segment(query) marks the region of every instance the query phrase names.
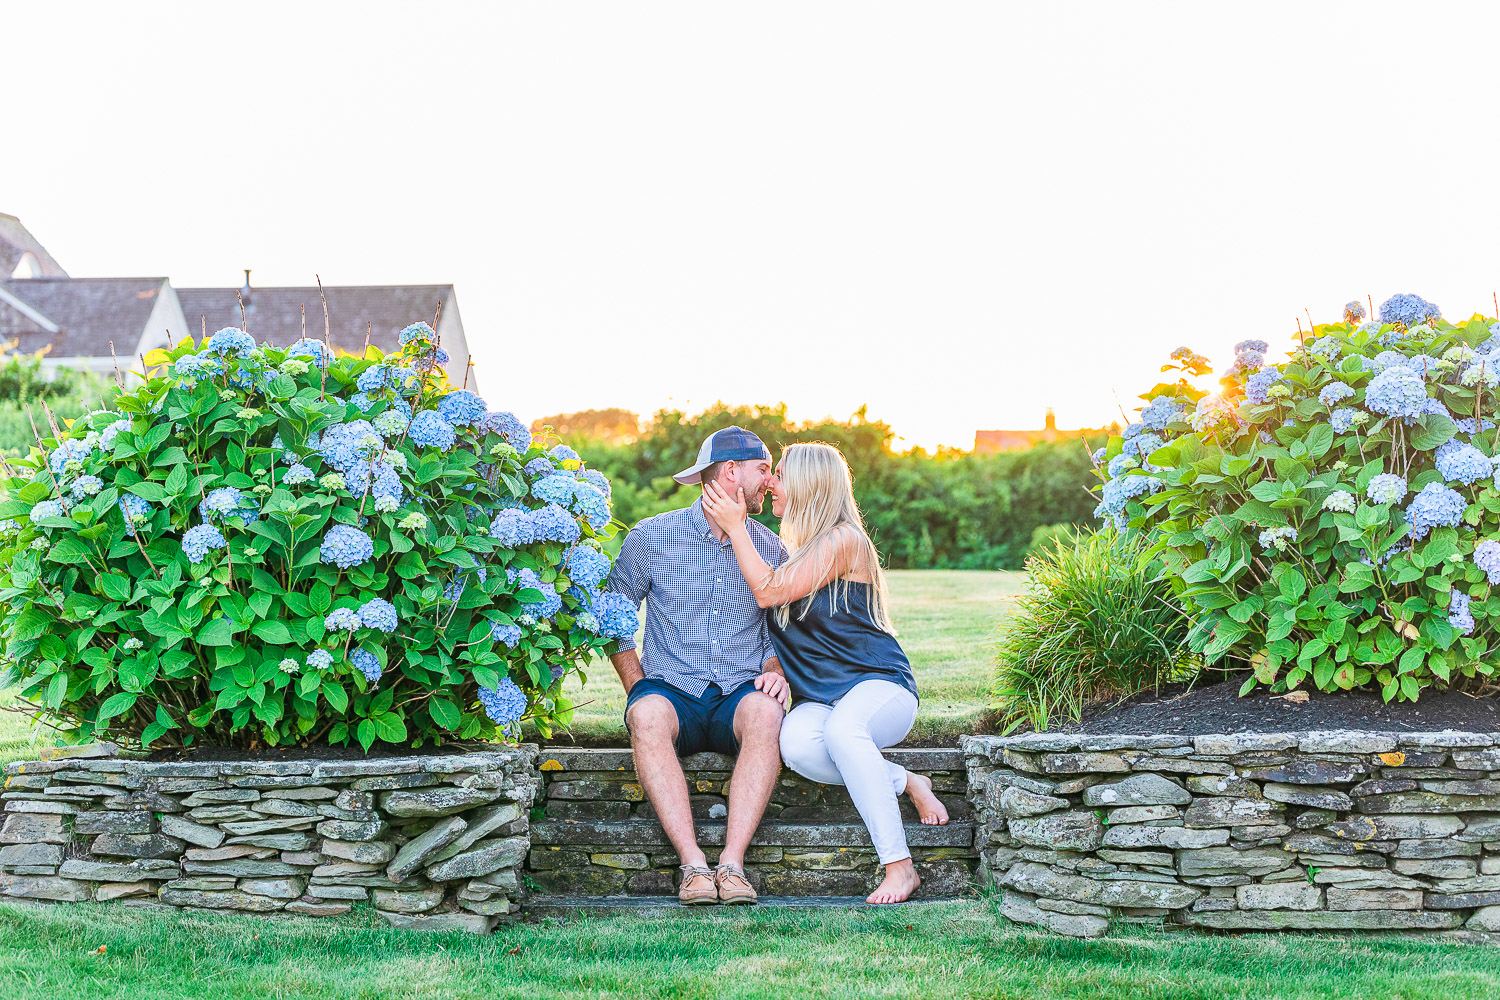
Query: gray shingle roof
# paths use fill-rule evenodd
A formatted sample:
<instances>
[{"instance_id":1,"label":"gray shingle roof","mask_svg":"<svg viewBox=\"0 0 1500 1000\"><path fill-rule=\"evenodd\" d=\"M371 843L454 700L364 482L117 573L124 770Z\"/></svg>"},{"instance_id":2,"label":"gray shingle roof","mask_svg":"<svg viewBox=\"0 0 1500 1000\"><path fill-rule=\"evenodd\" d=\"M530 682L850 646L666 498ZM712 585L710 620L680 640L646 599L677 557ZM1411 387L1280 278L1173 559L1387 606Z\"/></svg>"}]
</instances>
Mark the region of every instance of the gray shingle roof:
<instances>
[{"instance_id":1,"label":"gray shingle roof","mask_svg":"<svg viewBox=\"0 0 1500 1000\"><path fill-rule=\"evenodd\" d=\"M24 253L29 251L37 257L42 277L66 277L67 273L15 216L0 213L0 279L9 279L14 272Z\"/></svg>"},{"instance_id":2,"label":"gray shingle roof","mask_svg":"<svg viewBox=\"0 0 1500 1000\"><path fill-rule=\"evenodd\" d=\"M368 328L371 344L388 354L396 349L398 331L419 320L431 324L440 301L445 311L454 308L452 285L336 286L325 288L333 347L354 353L362 349ZM254 288L246 310L245 327L257 341L284 347L303 335L302 309L305 305L307 335L322 340L324 329L322 300L318 288ZM176 292L194 337L200 337L205 323L209 334L224 327L242 325L236 288L180 288Z\"/></svg>"},{"instance_id":3,"label":"gray shingle roof","mask_svg":"<svg viewBox=\"0 0 1500 1000\"><path fill-rule=\"evenodd\" d=\"M0 281L0 290L24 302L58 327L58 333L49 332L0 299L0 337L18 339L17 350L27 352L52 344L51 357L109 357L111 340L123 363L130 360L166 283L166 278L38 278ZM174 338L187 331L172 331Z\"/></svg>"}]
</instances>

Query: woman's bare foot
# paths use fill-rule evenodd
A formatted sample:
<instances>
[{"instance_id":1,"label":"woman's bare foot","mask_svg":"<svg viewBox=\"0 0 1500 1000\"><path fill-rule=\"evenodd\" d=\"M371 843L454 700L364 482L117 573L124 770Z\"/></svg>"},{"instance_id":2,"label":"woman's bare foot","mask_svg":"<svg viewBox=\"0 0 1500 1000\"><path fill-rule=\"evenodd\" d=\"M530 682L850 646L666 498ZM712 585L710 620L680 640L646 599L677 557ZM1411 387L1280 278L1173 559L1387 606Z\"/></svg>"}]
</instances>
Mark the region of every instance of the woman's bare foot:
<instances>
[{"instance_id":1,"label":"woman's bare foot","mask_svg":"<svg viewBox=\"0 0 1500 1000\"><path fill-rule=\"evenodd\" d=\"M867 902L873 904L886 904L904 902L920 886L920 880L915 872L912 861L908 858L885 865L884 879L867 898Z\"/></svg>"},{"instance_id":2,"label":"woman's bare foot","mask_svg":"<svg viewBox=\"0 0 1500 1000\"><path fill-rule=\"evenodd\" d=\"M949 820L948 812L943 804L933 791L931 779L923 775L908 771L907 775L906 793L917 810L921 823L928 825L946 825Z\"/></svg>"}]
</instances>

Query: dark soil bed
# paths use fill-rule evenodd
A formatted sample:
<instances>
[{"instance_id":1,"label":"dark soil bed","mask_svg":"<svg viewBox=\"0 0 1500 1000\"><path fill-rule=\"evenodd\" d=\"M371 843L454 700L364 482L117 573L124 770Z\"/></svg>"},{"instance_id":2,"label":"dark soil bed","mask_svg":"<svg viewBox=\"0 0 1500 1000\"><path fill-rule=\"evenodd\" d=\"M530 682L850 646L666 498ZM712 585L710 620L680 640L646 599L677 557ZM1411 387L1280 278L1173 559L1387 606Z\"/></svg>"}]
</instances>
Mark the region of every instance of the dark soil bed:
<instances>
[{"instance_id":1,"label":"dark soil bed","mask_svg":"<svg viewBox=\"0 0 1500 1000\"><path fill-rule=\"evenodd\" d=\"M1189 735L1335 729L1413 731L1455 730L1500 733L1500 697L1477 698L1454 691L1425 693L1418 702L1383 702L1376 691L1325 693L1311 691L1306 701L1299 702L1257 690L1241 698L1237 694L1245 678L1241 677L1206 686L1173 686L1135 696L1123 702L1102 703L1088 708L1078 723L1055 726L1050 731L1073 733Z\"/></svg>"}]
</instances>

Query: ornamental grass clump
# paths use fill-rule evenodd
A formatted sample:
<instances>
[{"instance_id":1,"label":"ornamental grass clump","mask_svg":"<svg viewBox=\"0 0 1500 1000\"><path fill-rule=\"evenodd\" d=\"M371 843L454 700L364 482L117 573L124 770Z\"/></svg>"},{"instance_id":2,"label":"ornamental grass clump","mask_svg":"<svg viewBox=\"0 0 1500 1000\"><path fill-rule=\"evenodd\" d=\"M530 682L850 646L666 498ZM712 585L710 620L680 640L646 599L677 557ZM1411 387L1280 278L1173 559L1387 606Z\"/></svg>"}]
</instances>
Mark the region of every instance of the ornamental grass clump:
<instances>
[{"instance_id":1,"label":"ornamental grass clump","mask_svg":"<svg viewBox=\"0 0 1500 1000\"><path fill-rule=\"evenodd\" d=\"M517 737L525 721L545 735L572 716L561 678L636 629L636 609L602 588L611 564L603 543L613 534L607 481L562 444L548 450L510 413L489 411L478 395L448 384L434 333L425 323L403 330L398 354L335 357L324 343L307 338L278 350L235 328L146 357L156 372L106 410L48 427L29 456L8 465L0 511L0 610L6 623L6 668L0 687L14 684L39 717L77 742L106 738L151 745L424 742Z\"/></svg>"},{"instance_id":2,"label":"ornamental grass clump","mask_svg":"<svg viewBox=\"0 0 1500 1000\"><path fill-rule=\"evenodd\" d=\"M1023 723L1040 732L1056 717L1076 722L1087 705L1154 689L1162 682L1192 676L1193 666L1186 645L1190 623L1161 575L1161 564L1141 558L1146 546L1140 535L1107 527L1097 531L1059 533L1051 546L1027 561L1028 593L1019 600L1000 643L994 692L1009 731Z\"/></svg>"},{"instance_id":3,"label":"ornamental grass clump","mask_svg":"<svg viewBox=\"0 0 1500 1000\"><path fill-rule=\"evenodd\" d=\"M1431 685L1491 692L1500 635L1500 486L1494 477L1500 450L1500 322L1478 315L1456 325L1443 319L1437 306L1415 295L1396 295L1382 304L1375 322L1358 301L1345 305L1343 322L1314 326L1280 360L1269 360L1265 341L1242 341L1217 393L1208 394L1190 381L1210 373L1208 360L1183 347L1162 370L1180 374L1146 393L1142 419L1093 455L1103 483L1097 515L1146 535L1194 624L1190 645L1210 662L1229 656L1252 669L1243 691L1266 685L1279 692L1307 685L1326 691L1375 685L1385 699L1414 700Z\"/></svg>"}]
</instances>

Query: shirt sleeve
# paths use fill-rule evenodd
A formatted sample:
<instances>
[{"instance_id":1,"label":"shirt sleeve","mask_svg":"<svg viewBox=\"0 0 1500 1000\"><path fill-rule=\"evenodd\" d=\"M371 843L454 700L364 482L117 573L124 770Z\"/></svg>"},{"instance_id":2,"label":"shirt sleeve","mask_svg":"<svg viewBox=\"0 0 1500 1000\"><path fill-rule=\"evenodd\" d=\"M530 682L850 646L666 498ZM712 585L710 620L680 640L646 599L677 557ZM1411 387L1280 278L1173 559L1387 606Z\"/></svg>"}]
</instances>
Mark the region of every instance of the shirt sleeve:
<instances>
[{"instance_id":1,"label":"shirt sleeve","mask_svg":"<svg viewBox=\"0 0 1500 1000\"><path fill-rule=\"evenodd\" d=\"M650 542L637 527L628 532L607 581L606 589L628 598L638 611L651 588L650 557ZM618 639L618 652L637 648L634 635Z\"/></svg>"}]
</instances>

